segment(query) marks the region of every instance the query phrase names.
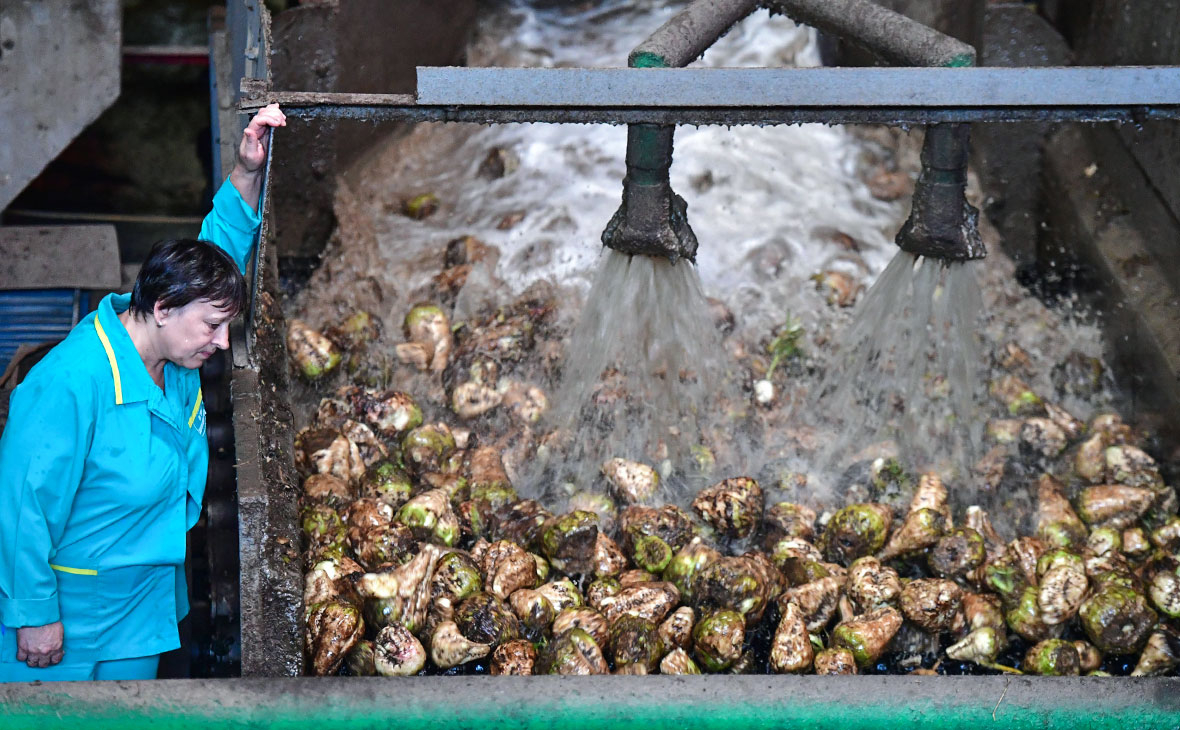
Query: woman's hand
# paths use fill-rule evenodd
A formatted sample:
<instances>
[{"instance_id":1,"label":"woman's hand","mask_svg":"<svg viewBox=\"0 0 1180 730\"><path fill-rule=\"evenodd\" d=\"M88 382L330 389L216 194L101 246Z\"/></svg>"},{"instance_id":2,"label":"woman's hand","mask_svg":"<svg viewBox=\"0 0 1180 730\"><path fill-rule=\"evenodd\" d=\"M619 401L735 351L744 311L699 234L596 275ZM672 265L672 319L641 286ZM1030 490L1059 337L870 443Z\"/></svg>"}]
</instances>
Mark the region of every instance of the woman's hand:
<instances>
[{"instance_id":1,"label":"woman's hand","mask_svg":"<svg viewBox=\"0 0 1180 730\"><path fill-rule=\"evenodd\" d=\"M59 663L63 657L63 624L59 621L47 625L32 627L22 627L18 628L17 642L18 646L16 660L25 662L30 668L45 668Z\"/></svg>"},{"instance_id":2,"label":"woman's hand","mask_svg":"<svg viewBox=\"0 0 1180 730\"><path fill-rule=\"evenodd\" d=\"M238 164L246 172L259 172L265 163L270 140L270 127L286 126L285 115L279 110L279 105L275 103L267 106L260 110L252 119L245 130L238 151Z\"/></svg>"},{"instance_id":3,"label":"woman's hand","mask_svg":"<svg viewBox=\"0 0 1180 730\"><path fill-rule=\"evenodd\" d=\"M252 119L244 131L238 150L238 160L230 176L230 180L246 203L257 211L268 150L271 140L271 127L286 126L285 116L280 110L278 104L270 104L259 111Z\"/></svg>"}]
</instances>

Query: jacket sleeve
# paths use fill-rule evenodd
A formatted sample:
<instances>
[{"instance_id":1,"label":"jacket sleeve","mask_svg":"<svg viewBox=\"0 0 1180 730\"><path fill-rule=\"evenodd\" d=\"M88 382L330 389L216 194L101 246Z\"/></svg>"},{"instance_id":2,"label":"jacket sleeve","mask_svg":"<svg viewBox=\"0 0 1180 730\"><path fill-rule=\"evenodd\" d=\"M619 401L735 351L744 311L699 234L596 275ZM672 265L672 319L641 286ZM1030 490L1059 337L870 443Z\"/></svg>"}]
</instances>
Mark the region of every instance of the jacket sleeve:
<instances>
[{"instance_id":1,"label":"jacket sleeve","mask_svg":"<svg viewBox=\"0 0 1180 730\"><path fill-rule=\"evenodd\" d=\"M199 236L201 240L209 241L226 251L237 264L240 270L244 273L254 244L255 237L261 222L260 214L252 209L242 198L232 183L227 179L220 187L213 200L213 208L203 221Z\"/></svg>"},{"instance_id":2,"label":"jacket sleeve","mask_svg":"<svg viewBox=\"0 0 1180 730\"><path fill-rule=\"evenodd\" d=\"M60 620L56 576L50 566L82 478L85 462L93 437L95 418L95 396L86 383L60 378L40 377L28 379L11 394L9 419L0 442L0 623L8 627L40 626Z\"/></svg>"}]
</instances>

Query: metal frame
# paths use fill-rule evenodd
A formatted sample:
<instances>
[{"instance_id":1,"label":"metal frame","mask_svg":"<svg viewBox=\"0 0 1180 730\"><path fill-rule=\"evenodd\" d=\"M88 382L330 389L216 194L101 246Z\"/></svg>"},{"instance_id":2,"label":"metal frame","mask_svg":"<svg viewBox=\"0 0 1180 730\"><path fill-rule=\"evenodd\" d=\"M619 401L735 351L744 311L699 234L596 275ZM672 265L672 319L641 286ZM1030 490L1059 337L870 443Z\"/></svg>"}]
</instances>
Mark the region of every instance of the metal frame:
<instances>
[{"instance_id":1,"label":"metal frame","mask_svg":"<svg viewBox=\"0 0 1180 730\"><path fill-rule=\"evenodd\" d=\"M871 108L896 106L899 102L922 108L1006 108L1111 107L1160 105L1180 114L1180 67L1127 66L1120 67L955 68L939 67L702 68L578 69L419 67L417 104L427 106L540 107L660 107L815 108L832 107Z\"/></svg>"},{"instance_id":2,"label":"metal frame","mask_svg":"<svg viewBox=\"0 0 1180 730\"><path fill-rule=\"evenodd\" d=\"M704 69L443 68L419 67L419 95L271 91L263 82L244 81L241 109L251 112L271 102L279 102L290 117L340 117L387 121L598 123L764 124L877 122L894 125L983 121L1139 122L1156 119L1180 119L1180 67L1136 67Z\"/></svg>"},{"instance_id":3,"label":"metal frame","mask_svg":"<svg viewBox=\"0 0 1180 730\"><path fill-rule=\"evenodd\" d=\"M1177 105L1069 106L1047 108L970 106L938 109L905 104L869 108L852 106L816 107L695 107L611 106L556 108L548 107L495 107L475 105L430 106L418 104L404 95L383 95L271 91L244 98L243 109L251 110L273 102L281 104L287 117L303 119L354 119L376 123L407 122L443 122L485 124L518 123L592 124L664 124L750 126L815 123L832 124L881 124L901 127L954 122L998 122L1011 123L1049 121L1089 123L1106 122L1137 124L1155 120L1180 119Z\"/></svg>"},{"instance_id":4,"label":"metal frame","mask_svg":"<svg viewBox=\"0 0 1180 730\"><path fill-rule=\"evenodd\" d=\"M227 4L226 29L230 58L230 79L258 79L269 80L269 15L262 0L229 0ZM235 367L244 367L254 349L254 321L257 296L260 286L260 267L265 258L264 252L266 220L264 199L260 197L259 209L263 214L263 230L259 233L249 266L250 292L250 309L243 328L231 327L231 341ZM239 139L249 120L250 110L240 106L232 139ZM273 149L274 134L270 142ZM221 184L223 177L214 183ZM229 131L222 128L221 133Z\"/></svg>"}]
</instances>

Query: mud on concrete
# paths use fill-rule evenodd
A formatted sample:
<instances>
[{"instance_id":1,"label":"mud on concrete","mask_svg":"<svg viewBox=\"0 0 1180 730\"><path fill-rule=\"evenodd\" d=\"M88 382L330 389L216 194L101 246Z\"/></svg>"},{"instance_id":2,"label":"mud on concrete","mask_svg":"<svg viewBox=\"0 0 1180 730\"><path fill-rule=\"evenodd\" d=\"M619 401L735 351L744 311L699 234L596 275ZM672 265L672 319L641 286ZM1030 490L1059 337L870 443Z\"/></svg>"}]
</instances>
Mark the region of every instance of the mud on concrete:
<instances>
[{"instance_id":1,"label":"mud on concrete","mask_svg":"<svg viewBox=\"0 0 1180 730\"><path fill-rule=\"evenodd\" d=\"M259 294L252 367L235 369L232 386L236 446L239 519L242 676L295 676L302 673L302 574L298 550L298 480L292 456L293 437L292 416L289 405L286 349L284 342L285 325L274 287L273 253L269 276L265 276L266 288Z\"/></svg>"}]
</instances>

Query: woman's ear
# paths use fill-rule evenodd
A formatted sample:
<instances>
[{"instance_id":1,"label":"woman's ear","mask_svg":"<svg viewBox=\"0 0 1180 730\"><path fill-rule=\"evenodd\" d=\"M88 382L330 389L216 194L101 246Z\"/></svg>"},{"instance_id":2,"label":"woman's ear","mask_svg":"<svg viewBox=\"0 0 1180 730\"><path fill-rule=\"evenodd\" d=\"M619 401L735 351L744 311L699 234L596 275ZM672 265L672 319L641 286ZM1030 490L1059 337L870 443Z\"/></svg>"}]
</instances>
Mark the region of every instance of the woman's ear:
<instances>
[{"instance_id":1,"label":"woman's ear","mask_svg":"<svg viewBox=\"0 0 1180 730\"><path fill-rule=\"evenodd\" d=\"M163 327L170 318L174 310L173 308L165 307L158 301L154 304L153 311L153 317L157 327Z\"/></svg>"}]
</instances>

